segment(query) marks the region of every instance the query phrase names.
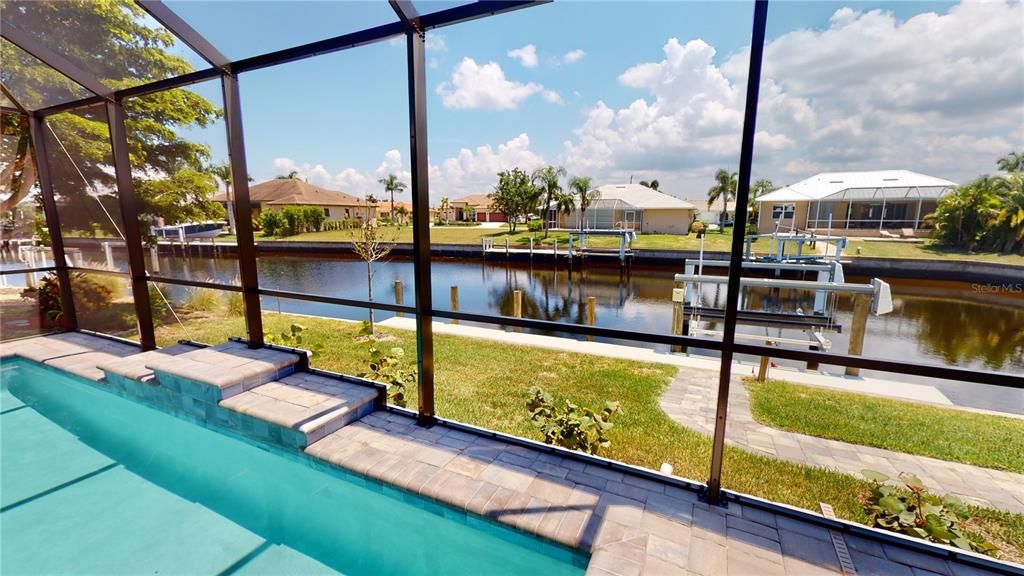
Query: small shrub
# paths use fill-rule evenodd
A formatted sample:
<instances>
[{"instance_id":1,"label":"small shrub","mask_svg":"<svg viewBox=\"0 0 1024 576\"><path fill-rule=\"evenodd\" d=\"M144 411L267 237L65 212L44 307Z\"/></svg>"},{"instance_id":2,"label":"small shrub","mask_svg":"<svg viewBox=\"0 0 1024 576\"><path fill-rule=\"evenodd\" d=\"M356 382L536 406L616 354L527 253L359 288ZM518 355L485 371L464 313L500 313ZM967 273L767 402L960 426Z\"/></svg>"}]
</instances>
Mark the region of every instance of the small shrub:
<instances>
[{"instance_id":1,"label":"small shrub","mask_svg":"<svg viewBox=\"0 0 1024 576\"><path fill-rule=\"evenodd\" d=\"M263 210L260 215L260 226L264 236L274 236L280 234L283 230L285 223L284 219L280 212L272 210Z\"/></svg>"},{"instance_id":2,"label":"small shrub","mask_svg":"<svg viewBox=\"0 0 1024 576\"><path fill-rule=\"evenodd\" d=\"M217 292L209 288L193 287L188 289L187 294L182 304L184 307L194 311L210 311L214 310L218 307L219 301Z\"/></svg>"},{"instance_id":3,"label":"small shrub","mask_svg":"<svg viewBox=\"0 0 1024 576\"><path fill-rule=\"evenodd\" d=\"M306 328L302 325L297 323L292 323L287 331L284 331L277 335L265 333L264 338L266 342L292 348L303 349L310 352L310 356L314 356L322 352L322 345L306 343L302 334Z\"/></svg>"},{"instance_id":4,"label":"small shrub","mask_svg":"<svg viewBox=\"0 0 1024 576\"><path fill-rule=\"evenodd\" d=\"M538 219L534 219L527 222L527 228L529 232L540 232L543 228L543 224L542 220Z\"/></svg>"},{"instance_id":5,"label":"small shrub","mask_svg":"<svg viewBox=\"0 0 1024 576\"><path fill-rule=\"evenodd\" d=\"M386 384L388 401L395 405L402 407L406 407L406 387L417 382L418 374L416 365L407 363L404 357L404 350L400 347L394 347L386 352L372 345L368 349L369 355L368 370L357 375L358 376ZM364 326L360 333L364 335L372 335L372 330L368 322L364 322Z\"/></svg>"},{"instance_id":6,"label":"small shrub","mask_svg":"<svg viewBox=\"0 0 1024 576\"><path fill-rule=\"evenodd\" d=\"M73 293L75 297L74 302L76 313L87 313L108 309L112 304L115 290L123 290L123 280L117 277L99 276L94 277L80 272L75 272L70 275Z\"/></svg>"},{"instance_id":7,"label":"small shrub","mask_svg":"<svg viewBox=\"0 0 1024 576\"><path fill-rule=\"evenodd\" d=\"M866 469L861 472L872 484L872 490L865 507L871 525L891 531L930 541L953 546L965 550L994 555L998 548L977 535L968 536L959 526L959 522L969 520L970 516L967 507L958 499L950 495L942 497L929 493L920 479L912 474L902 472L899 476L905 487L905 491L883 483L889 480L888 476L876 471Z\"/></svg>"},{"instance_id":8,"label":"small shrub","mask_svg":"<svg viewBox=\"0 0 1024 576\"><path fill-rule=\"evenodd\" d=\"M533 385L529 392L530 397L527 403L531 421L543 433L545 444L556 444L565 448L596 454L600 448L608 448L612 442L607 438L607 434L614 426L610 419L622 410L619 402L608 401L599 413L587 408L578 406L566 400L563 406L558 406L551 395L539 387Z\"/></svg>"},{"instance_id":9,"label":"small shrub","mask_svg":"<svg viewBox=\"0 0 1024 576\"><path fill-rule=\"evenodd\" d=\"M241 316L245 314L244 299L242 293L233 291L231 292L226 292L225 299L226 303L226 307L230 314L234 316Z\"/></svg>"},{"instance_id":10,"label":"small shrub","mask_svg":"<svg viewBox=\"0 0 1024 576\"><path fill-rule=\"evenodd\" d=\"M155 323L160 324L170 313L170 307L155 284L150 283L148 289L151 312Z\"/></svg>"},{"instance_id":11,"label":"small shrub","mask_svg":"<svg viewBox=\"0 0 1024 576\"><path fill-rule=\"evenodd\" d=\"M292 236L301 232L303 228L305 220L303 209L297 206L288 206L279 211L284 221L283 230L277 235L284 236Z\"/></svg>"},{"instance_id":12,"label":"small shrub","mask_svg":"<svg viewBox=\"0 0 1024 576\"><path fill-rule=\"evenodd\" d=\"M314 206L306 206L301 208L302 218L302 223L303 231L308 232L317 232L321 231L325 218L324 213L322 209Z\"/></svg>"},{"instance_id":13,"label":"small shrub","mask_svg":"<svg viewBox=\"0 0 1024 576\"><path fill-rule=\"evenodd\" d=\"M40 314L47 328L60 323L63 312L59 281L55 274L50 273L43 276L38 287L25 288L19 295L23 298L37 301Z\"/></svg>"},{"instance_id":14,"label":"small shrub","mask_svg":"<svg viewBox=\"0 0 1024 576\"><path fill-rule=\"evenodd\" d=\"M700 232L706 229L705 223L699 220L694 220L691 224L690 228L690 232L695 234Z\"/></svg>"}]
</instances>

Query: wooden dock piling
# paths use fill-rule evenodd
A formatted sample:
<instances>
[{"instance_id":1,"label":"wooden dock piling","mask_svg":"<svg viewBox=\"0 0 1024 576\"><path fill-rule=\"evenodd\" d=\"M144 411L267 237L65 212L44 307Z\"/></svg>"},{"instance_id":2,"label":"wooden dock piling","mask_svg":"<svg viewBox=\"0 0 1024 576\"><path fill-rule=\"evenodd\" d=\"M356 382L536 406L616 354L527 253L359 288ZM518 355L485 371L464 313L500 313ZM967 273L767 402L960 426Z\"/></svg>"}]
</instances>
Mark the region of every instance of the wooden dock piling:
<instances>
[{"instance_id":1,"label":"wooden dock piling","mask_svg":"<svg viewBox=\"0 0 1024 576\"><path fill-rule=\"evenodd\" d=\"M451 285L450 290L451 310L457 313L459 304L458 287L457 285ZM452 319L450 324L457 325L458 323L458 319Z\"/></svg>"},{"instance_id":2,"label":"wooden dock piling","mask_svg":"<svg viewBox=\"0 0 1024 576\"><path fill-rule=\"evenodd\" d=\"M862 293L857 293L853 295L853 313L848 352L849 355L856 356L862 355L865 335L867 318L870 310L871 302L871 295ZM859 368L851 367L845 367L845 374L852 376L859 376Z\"/></svg>"}]
</instances>

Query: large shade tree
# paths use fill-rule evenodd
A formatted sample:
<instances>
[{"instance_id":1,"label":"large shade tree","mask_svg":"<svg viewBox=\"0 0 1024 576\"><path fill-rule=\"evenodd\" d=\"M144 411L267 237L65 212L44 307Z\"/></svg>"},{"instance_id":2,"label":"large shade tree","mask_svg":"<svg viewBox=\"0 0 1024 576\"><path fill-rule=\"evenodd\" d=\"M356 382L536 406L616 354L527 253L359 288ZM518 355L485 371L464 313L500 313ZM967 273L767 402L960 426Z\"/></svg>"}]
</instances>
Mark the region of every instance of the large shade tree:
<instances>
[{"instance_id":1,"label":"large shade tree","mask_svg":"<svg viewBox=\"0 0 1024 576\"><path fill-rule=\"evenodd\" d=\"M518 222L537 206L542 193L540 189L533 185L529 176L521 169L516 168L498 173L498 183L489 196L495 209L505 215L510 227L510 231L514 234Z\"/></svg>"},{"instance_id":2,"label":"large shade tree","mask_svg":"<svg viewBox=\"0 0 1024 576\"><path fill-rule=\"evenodd\" d=\"M119 89L187 73L193 69L187 60L175 53L175 39L166 29L150 27L145 13L136 3L126 0L4 1L0 5L5 21L24 30L45 31L45 44L112 89ZM181 131L207 127L222 114L217 106L190 90L174 89L124 101L129 154L144 220L218 216L219 208L210 198L217 188L213 178L199 177L211 155L208 146L183 138ZM84 209L68 211L70 216L86 214L100 204L107 208L116 206L109 135L103 104L88 108L49 116L46 123L47 148L55 191L60 202ZM39 63L7 41L0 44L0 58L3 62L0 79L20 104L31 109L89 94L53 70ZM30 193L31 187L11 187L8 182L3 188L3 209L18 204ZM17 159L29 158L35 151L27 145ZM92 225L107 227L106 218L92 217ZM76 227L82 224L66 218L61 223L66 227Z\"/></svg>"}]
</instances>

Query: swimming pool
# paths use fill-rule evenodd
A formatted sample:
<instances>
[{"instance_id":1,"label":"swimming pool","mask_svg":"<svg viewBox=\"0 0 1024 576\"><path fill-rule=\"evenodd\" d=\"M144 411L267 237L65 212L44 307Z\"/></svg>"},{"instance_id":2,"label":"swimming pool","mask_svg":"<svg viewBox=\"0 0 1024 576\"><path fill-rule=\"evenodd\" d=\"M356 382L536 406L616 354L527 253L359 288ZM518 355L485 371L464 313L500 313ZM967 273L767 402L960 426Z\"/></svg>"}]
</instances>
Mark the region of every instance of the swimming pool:
<instances>
[{"instance_id":1,"label":"swimming pool","mask_svg":"<svg viewBox=\"0 0 1024 576\"><path fill-rule=\"evenodd\" d=\"M3 361L0 412L0 574L336 574L511 574L582 575L588 558L576 552L493 524L489 521L320 464L302 455L289 455L205 428L115 395L68 374L20 359Z\"/></svg>"}]
</instances>

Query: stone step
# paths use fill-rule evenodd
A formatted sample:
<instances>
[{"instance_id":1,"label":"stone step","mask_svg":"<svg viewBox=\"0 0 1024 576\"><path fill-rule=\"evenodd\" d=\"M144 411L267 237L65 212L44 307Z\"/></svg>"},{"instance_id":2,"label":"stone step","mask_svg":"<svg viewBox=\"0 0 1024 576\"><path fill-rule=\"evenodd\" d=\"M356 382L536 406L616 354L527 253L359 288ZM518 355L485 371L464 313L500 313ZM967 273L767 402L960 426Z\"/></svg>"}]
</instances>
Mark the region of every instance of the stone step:
<instances>
[{"instance_id":1,"label":"stone step","mask_svg":"<svg viewBox=\"0 0 1024 576\"><path fill-rule=\"evenodd\" d=\"M301 357L296 353L286 352L269 348L249 349L245 343L231 341L220 345L197 349L172 357L157 358L145 364L146 368L153 371L159 384L176 389L193 389L198 385L206 389L200 394L192 394L214 403L239 394L256 387L288 376L295 372Z\"/></svg>"},{"instance_id":2,"label":"stone step","mask_svg":"<svg viewBox=\"0 0 1024 576\"><path fill-rule=\"evenodd\" d=\"M154 371L146 365L198 350L196 346L182 344L178 344L166 348L139 353L120 358L97 363L96 367L104 372L106 379L111 382L121 378L135 380L142 382L150 382L154 377Z\"/></svg>"},{"instance_id":3,"label":"stone step","mask_svg":"<svg viewBox=\"0 0 1024 576\"><path fill-rule=\"evenodd\" d=\"M378 392L375 388L303 372L261 385L221 401L218 406L255 420L252 430L257 437L301 449L311 444L368 414L374 410ZM249 426L242 420L243 431ZM268 422L271 426L262 425Z\"/></svg>"}]
</instances>

